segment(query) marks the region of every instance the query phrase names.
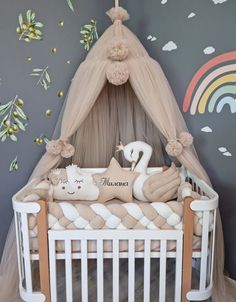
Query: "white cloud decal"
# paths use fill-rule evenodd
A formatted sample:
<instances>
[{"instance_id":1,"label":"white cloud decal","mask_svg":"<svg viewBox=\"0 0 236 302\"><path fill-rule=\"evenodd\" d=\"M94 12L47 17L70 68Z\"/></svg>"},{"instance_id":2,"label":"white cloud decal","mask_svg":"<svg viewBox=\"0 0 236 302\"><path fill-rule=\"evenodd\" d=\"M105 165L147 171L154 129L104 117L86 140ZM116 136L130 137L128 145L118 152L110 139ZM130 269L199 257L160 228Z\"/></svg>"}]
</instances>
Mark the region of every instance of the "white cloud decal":
<instances>
[{"instance_id":1,"label":"white cloud decal","mask_svg":"<svg viewBox=\"0 0 236 302\"><path fill-rule=\"evenodd\" d=\"M211 0L215 3L213 4L221 4L227 1L228 0Z\"/></svg>"},{"instance_id":2,"label":"white cloud decal","mask_svg":"<svg viewBox=\"0 0 236 302\"><path fill-rule=\"evenodd\" d=\"M213 132L211 128L208 126L204 127L200 130L203 132L209 133Z\"/></svg>"},{"instance_id":3,"label":"white cloud decal","mask_svg":"<svg viewBox=\"0 0 236 302\"><path fill-rule=\"evenodd\" d=\"M226 147L219 147L218 149L222 154L222 155L227 157L231 157L232 155L227 149Z\"/></svg>"},{"instance_id":4,"label":"white cloud decal","mask_svg":"<svg viewBox=\"0 0 236 302\"><path fill-rule=\"evenodd\" d=\"M177 47L177 46L175 42L171 41L168 42L168 43L163 46L162 50L165 51L172 51L178 48Z\"/></svg>"},{"instance_id":5,"label":"white cloud decal","mask_svg":"<svg viewBox=\"0 0 236 302\"><path fill-rule=\"evenodd\" d=\"M231 153L227 151L228 152L223 153L224 156L231 157L233 155Z\"/></svg>"},{"instance_id":6,"label":"white cloud decal","mask_svg":"<svg viewBox=\"0 0 236 302\"><path fill-rule=\"evenodd\" d=\"M202 51L206 54L211 54L215 52L215 48L211 46L209 46L207 47Z\"/></svg>"},{"instance_id":7,"label":"white cloud decal","mask_svg":"<svg viewBox=\"0 0 236 302\"><path fill-rule=\"evenodd\" d=\"M223 153L224 152L228 151L227 150L227 148L223 147L219 147L218 150Z\"/></svg>"},{"instance_id":8,"label":"white cloud decal","mask_svg":"<svg viewBox=\"0 0 236 302\"><path fill-rule=\"evenodd\" d=\"M147 40L150 40L152 42L156 41L158 39L154 36L150 35L147 37Z\"/></svg>"},{"instance_id":9,"label":"white cloud decal","mask_svg":"<svg viewBox=\"0 0 236 302\"><path fill-rule=\"evenodd\" d=\"M193 12L191 12L188 16L189 19L195 17L197 15Z\"/></svg>"}]
</instances>

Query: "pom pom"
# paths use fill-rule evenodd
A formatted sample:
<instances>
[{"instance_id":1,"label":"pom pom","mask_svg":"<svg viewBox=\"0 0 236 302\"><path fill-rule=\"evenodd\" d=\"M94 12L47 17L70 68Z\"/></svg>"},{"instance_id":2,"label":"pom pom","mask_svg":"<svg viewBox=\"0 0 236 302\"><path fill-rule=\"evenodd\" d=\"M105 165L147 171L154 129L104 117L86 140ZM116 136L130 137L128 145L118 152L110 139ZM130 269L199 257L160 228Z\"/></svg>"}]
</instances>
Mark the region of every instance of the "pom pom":
<instances>
[{"instance_id":1,"label":"pom pom","mask_svg":"<svg viewBox=\"0 0 236 302\"><path fill-rule=\"evenodd\" d=\"M63 148L62 153L61 151L61 156L64 158L69 158L73 156L75 152L75 149L73 145L66 143Z\"/></svg>"},{"instance_id":2,"label":"pom pom","mask_svg":"<svg viewBox=\"0 0 236 302\"><path fill-rule=\"evenodd\" d=\"M179 136L179 140L181 144L185 147L189 147L193 142L193 138L191 134L187 132L181 132Z\"/></svg>"},{"instance_id":3,"label":"pom pom","mask_svg":"<svg viewBox=\"0 0 236 302\"><path fill-rule=\"evenodd\" d=\"M60 155L64 158L68 158L74 155L75 149L72 145L62 140L52 140L48 142L46 146L46 149L49 154L57 156Z\"/></svg>"},{"instance_id":4,"label":"pom pom","mask_svg":"<svg viewBox=\"0 0 236 302\"><path fill-rule=\"evenodd\" d=\"M112 8L108 11L106 13L110 18L112 21L113 23L116 20L125 21L129 19L129 15L127 11L127 10L123 9L125 8L119 7L114 7Z\"/></svg>"},{"instance_id":5,"label":"pom pom","mask_svg":"<svg viewBox=\"0 0 236 302\"><path fill-rule=\"evenodd\" d=\"M183 147L181 143L176 140L170 140L167 144L165 150L166 148L166 151L170 156L177 157L182 153L183 149Z\"/></svg>"},{"instance_id":6,"label":"pom pom","mask_svg":"<svg viewBox=\"0 0 236 302\"><path fill-rule=\"evenodd\" d=\"M108 58L115 61L121 61L125 60L128 56L129 52L129 50L126 43L124 39L114 39L110 44L108 47L107 52Z\"/></svg>"},{"instance_id":7,"label":"pom pom","mask_svg":"<svg viewBox=\"0 0 236 302\"><path fill-rule=\"evenodd\" d=\"M112 62L108 67L106 73L107 78L110 83L117 86L121 85L127 82L129 78L129 71L126 63L122 62Z\"/></svg>"},{"instance_id":8,"label":"pom pom","mask_svg":"<svg viewBox=\"0 0 236 302\"><path fill-rule=\"evenodd\" d=\"M47 152L52 155L59 155L62 151L63 145L61 141L59 140L52 140L47 143L46 148Z\"/></svg>"}]
</instances>

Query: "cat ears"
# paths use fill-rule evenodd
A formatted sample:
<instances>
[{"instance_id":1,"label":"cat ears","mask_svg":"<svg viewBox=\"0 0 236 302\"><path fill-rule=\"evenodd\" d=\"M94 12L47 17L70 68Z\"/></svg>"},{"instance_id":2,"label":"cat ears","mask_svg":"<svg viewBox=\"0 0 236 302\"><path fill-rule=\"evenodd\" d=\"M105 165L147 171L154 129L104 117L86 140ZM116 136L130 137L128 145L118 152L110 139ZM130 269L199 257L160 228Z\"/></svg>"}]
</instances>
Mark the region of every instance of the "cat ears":
<instances>
[{"instance_id":1,"label":"cat ears","mask_svg":"<svg viewBox=\"0 0 236 302\"><path fill-rule=\"evenodd\" d=\"M63 182L68 181L72 181L80 176L80 174L82 174L79 167L76 165L69 165L71 166L67 166L66 169L52 169L48 176L48 180L54 185L56 185L61 181Z\"/></svg>"},{"instance_id":2,"label":"cat ears","mask_svg":"<svg viewBox=\"0 0 236 302\"><path fill-rule=\"evenodd\" d=\"M54 169L53 171L52 169L48 176L49 181L54 185L57 185L61 179L62 182L63 181L67 181L68 177L67 179L67 174L65 169Z\"/></svg>"}]
</instances>

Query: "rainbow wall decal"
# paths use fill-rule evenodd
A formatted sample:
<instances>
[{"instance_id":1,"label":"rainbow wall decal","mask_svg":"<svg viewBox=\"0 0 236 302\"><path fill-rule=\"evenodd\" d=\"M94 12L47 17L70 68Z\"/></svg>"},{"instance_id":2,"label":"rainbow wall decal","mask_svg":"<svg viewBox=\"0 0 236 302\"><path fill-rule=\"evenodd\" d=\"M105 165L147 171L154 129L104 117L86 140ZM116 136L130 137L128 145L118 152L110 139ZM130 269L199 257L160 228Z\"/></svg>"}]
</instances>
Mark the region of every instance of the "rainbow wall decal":
<instances>
[{"instance_id":1,"label":"rainbow wall decal","mask_svg":"<svg viewBox=\"0 0 236 302\"><path fill-rule=\"evenodd\" d=\"M224 106L228 106L232 113L236 113L236 51L226 53L222 54L212 59L203 65L196 73L192 79L187 89L184 100L183 107L184 112L190 111L192 115L196 114L197 112L202 114L206 112L216 112L220 113L224 107Z\"/></svg>"}]
</instances>

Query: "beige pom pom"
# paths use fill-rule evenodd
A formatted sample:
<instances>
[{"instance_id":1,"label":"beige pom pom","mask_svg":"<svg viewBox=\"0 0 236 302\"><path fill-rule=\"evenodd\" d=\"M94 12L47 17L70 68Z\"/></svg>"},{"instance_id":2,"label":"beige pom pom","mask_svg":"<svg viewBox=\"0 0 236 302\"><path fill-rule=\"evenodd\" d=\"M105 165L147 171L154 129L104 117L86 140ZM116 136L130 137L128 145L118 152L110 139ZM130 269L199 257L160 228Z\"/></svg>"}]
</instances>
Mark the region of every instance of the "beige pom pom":
<instances>
[{"instance_id":1,"label":"beige pom pom","mask_svg":"<svg viewBox=\"0 0 236 302\"><path fill-rule=\"evenodd\" d=\"M46 149L49 154L57 156L57 155L61 155L64 158L68 158L74 155L75 149L72 145L63 140L52 140L48 142L46 146Z\"/></svg>"},{"instance_id":2,"label":"beige pom pom","mask_svg":"<svg viewBox=\"0 0 236 302\"><path fill-rule=\"evenodd\" d=\"M65 144L61 153L61 156L64 158L69 158L73 156L75 152L75 149L73 145L66 143Z\"/></svg>"},{"instance_id":3,"label":"beige pom pom","mask_svg":"<svg viewBox=\"0 0 236 302\"><path fill-rule=\"evenodd\" d=\"M183 150L183 145L182 147L181 143L176 140L170 140L167 144L165 150L166 148L166 151L170 156L177 157L181 154Z\"/></svg>"},{"instance_id":4,"label":"beige pom pom","mask_svg":"<svg viewBox=\"0 0 236 302\"><path fill-rule=\"evenodd\" d=\"M106 73L107 78L110 83L117 86L121 85L127 82L129 78L129 71L126 63L122 62L112 62L108 67Z\"/></svg>"},{"instance_id":5,"label":"beige pom pom","mask_svg":"<svg viewBox=\"0 0 236 302\"><path fill-rule=\"evenodd\" d=\"M52 155L59 155L62 151L63 145L61 141L59 140L52 140L47 143L46 148L47 152Z\"/></svg>"},{"instance_id":6,"label":"beige pom pom","mask_svg":"<svg viewBox=\"0 0 236 302\"><path fill-rule=\"evenodd\" d=\"M119 7L114 7L112 8L108 11L106 13L110 18L112 21L113 23L116 20L125 21L129 19L129 15L127 11L127 10L123 9L125 8Z\"/></svg>"},{"instance_id":7,"label":"beige pom pom","mask_svg":"<svg viewBox=\"0 0 236 302\"><path fill-rule=\"evenodd\" d=\"M179 140L181 144L185 147L189 147L193 142L193 138L191 134L187 132L181 132L179 136Z\"/></svg>"},{"instance_id":8,"label":"beige pom pom","mask_svg":"<svg viewBox=\"0 0 236 302\"><path fill-rule=\"evenodd\" d=\"M121 61L125 60L128 56L129 52L129 50L126 43L124 39L117 39L117 38L113 40L112 41L108 47L107 52L108 58L115 61Z\"/></svg>"}]
</instances>

